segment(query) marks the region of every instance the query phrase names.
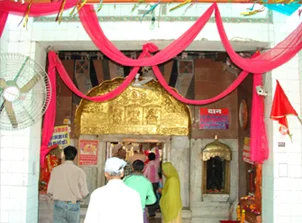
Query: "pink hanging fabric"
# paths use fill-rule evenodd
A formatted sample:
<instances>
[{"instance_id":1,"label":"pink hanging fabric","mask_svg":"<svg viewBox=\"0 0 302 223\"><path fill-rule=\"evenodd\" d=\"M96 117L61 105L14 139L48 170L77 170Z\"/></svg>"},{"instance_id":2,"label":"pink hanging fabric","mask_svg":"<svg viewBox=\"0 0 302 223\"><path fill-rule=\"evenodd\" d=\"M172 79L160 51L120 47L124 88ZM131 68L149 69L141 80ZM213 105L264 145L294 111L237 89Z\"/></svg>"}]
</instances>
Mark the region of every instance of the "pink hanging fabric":
<instances>
[{"instance_id":1,"label":"pink hanging fabric","mask_svg":"<svg viewBox=\"0 0 302 223\"><path fill-rule=\"evenodd\" d=\"M248 71L255 74L264 73L272 70L278 67L287 62L297 54L302 48L302 23L285 39L270 50L264 53L255 59L243 58L235 52L230 43L227 36L223 25L221 16L217 4L216 6L215 15L217 28L222 42L228 54L233 62L243 70Z\"/></svg>"},{"instance_id":2,"label":"pink hanging fabric","mask_svg":"<svg viewBox=\"0 0 302 223\"><path fill-rule=\"evenodd\" d=\"M113 99L114 98L121 94L130 84L133 80L135 76L138 72L140 67L134 67L131 71L130 73L120 86L119 86L111 92L106 94L94 97L90 97L86 95L79 91L70 78L60 60L57 56L55 52L51 51L50 51L48 55L49 59L50 58L49 62L53 66L55 66L60 76L63 81L71 91L80 97L84 98L85 99L97 102L99 102ZM147 44L143 46L143 51L139 58L142 58L146 56L148 52L152 53L158 50L158 48L153 44ZM54 70L50 70L50 72L55 72Z\"/></svg>"},{"instance_id":3,"label":"pink hanging fabric","mask_svg":"<svg viewBox=\"0 0 302 223\"><path fill-rule=\"evenodd\" d=\"M119 86L111 92L100 96L91 97L86 95L79 91L70 78L60 60L57 56L55 52L51 51L48 55L49 58L53 58L48 63L54 63L61 78L69 89L80 97L91 101L100 102L110 100L116 97L122 93L129 85L133 80L139 69L138 67L133 68L130 73L120 86ZM168 85L161 72L158 66L152 66L155 75L162 86L174 97L178 100L182 102L187 104L198 105L203 105L207 104L212 103L223 98L229 94L237 88L240 83L244 80L249 73L244 71L243 70L233 83L226 89L221 93L213 98L201 100L193 100L185 98L174 90ZM152 44L148 44L144 46L143 52L140 57L151 56L149 52L156 51L157 47ZM153 50L149 49L150 46Z\"/></svg>"},{"instance_id":4,"label":"pink hanging fabric","mask_svg":"<svg viewBox=\"0 0 302 223\"><path fill-rule=\"evenodd\" d=\"M199 33L210 18L214 10L217 27L222 41L225 48L233 62L242 69L248 72L255 73L263 73L271 70L289 61L294 55L302 49L302 24L285 39L274 48L255 59L251 59L243 58L234 51L229 41L225 32L217 4L215 2L185 33L167 47L150 58L142 58L137 60L129 58L122 54L107 38L104 34L99 24L95 11L91 5L85 5L79 12L80 18L85 29L95 44L104 54L117 63L127 66L151 66L163 63L174 57L181 52L186 49ZM30 10L30 16L43 16L51 14L58 13L60 8L61 2L53 2L51 3L33 3ZM9 0L0 1L0 11L14 14L23 15L26 10L28 3L23 4L12 2ZM66 2L65 9L68 9L76 5L77 0L70 0ZM1 26L4 26L4 22L2 22Z\"/></svg>"},{"instance_id":5,"label":"pink hanging fabric","mask_svg":"<svg viewBox=\"0 0 302 223\"><path fill-rule=\"evenodd\" d=\"M6 24L7 19L9 14L7 13L9 12L0 12L0 37L1 37Z\"/></svg>"},{"instance_id":6,"label":"pink hanging fabric","mask_svg":"<svg viewBox=\"0 0 302 223\"><path fill-rule=\"evenodd\" d=\"M188 30L164 49L159 52L153 56L148 58L134 59L130 58L126 56L113 45L110 40L106 37L99 24L98 18L95 13L91 13L94 11L93 6L89 5L85 5L79 12L79 16L83 26L89 36L96 46L108 57L114 61L122 65L129 66L146 66L157 65L165 62L173 58L183 51L189 46L199 33L205 25L210 18L215 8L215 4L213 4Z\"/></svg>"},{"instance_id":7,"label":"pink hanging fabric","mask_svg":"<svg viewBox=\"0 0 302 223\"><path fill-rule=\"evenodd\" d=\"M218 95L214 97L209 99L199 100L186 99L186 98L179 94L169 86L161 72L158 66L152 66L153 71L159 82L165 89L168 92L175 98L180 101L186 104L199 105L204 105L212 103L221 99L225 97L237 88L242 81L246 78L249 73L245 71L242 71L233 83L226 88L223 92ZM257 58L260 54L261 53L257 52L251 57L253 58ZM151 56L150 53L149 56ZM260 75L255 75L258 76ZM201 87L203 86L198 86Z\"/></svg>"},{"instance_id":8,"label":"pink hanging fabric","mask_svg":"<svg viewBox=\"0 0 302 223\"><path fill-rule=\"evenodd\" d=\"M230 57L235 64L247 72L256 73L262 73L267 72L287 62L301 50L302 46L302 24L297 27L289 36L275 47L256 58L252 59L247 58L243 58L234 51L228 39L224 29L222 21L217 4L215 2L186 32L172 43L152 57L139 59L135 60L127 57L118 50L108 39L104 34L99 24L99 22L95 13L91 13L93 9L92 6L87 5L82 8L79 12L80 19L84 28L94 43L104 54L117 63L127 66L151 66L160 64L174 57L184 50L193 41L209 19L213 11L215 10L215 18L218 30L222 41Z\"/></svg>"},{"instance_id":9,"label":"pink hanging fabric","mask_svg":"<svg viewBox=\"0 0 302 223\"><path fill-rule=\"evenodd\" d=\"M251 138L253 139L251 142L251 159L257 163L261 163L268 158L268 147L265 129L264 118L264 104L263 97L258 96L255 90L257 85L262 85L262 75L254 75L253 91L253 99L251 125ZM112 91L104 95L93 97L86 96L77 89L70 78L61 62L54 52L49 52L49 75L51 76L55 75L55 70L53 67L57 68L59 75L67 86L75 93L79 96L88 100L99 102L112 99L119 95L130 84L138 70L138 67L133 68L131 72L121 85ZM154 73L164 88L173 96L178 100L188 104L202 105L214 102L224 97L233 91L244 79L248 74L247 72L243 71L233 83L225 90L220 94L210 99L202 100L190 100L183 97L173 90L166 82L158 66L152 66ZM153 52L158 50L154 44L148 44L143 47L143 52L140 56L140 58L152 55L148 52ZM47 154L47 150L41 154L41 160ZM260 54L256 53L253 57L254 59ZM53 127L48 126L51 131L53 131Z\"/></svg>"},{"instance_id":10,"label":"pink hanging fabric","mask_svg":"<svg viewBox=\"0 0 302 223\"><path fill-rule=\"evenodd\" d=\"M250 144L251 160L259 164L261 164L268 158L269 152L268 144L265 125L264 118L264 98L263 96L259 96L256 91L256 86L263 86L263 85L262 81L263 77L262 75L253 75L253 90L252 101L251 124L251 140Z\"/></svg>"},{"instance_id":11,"label":"pink hanging fabric","mask_svg":"<svg viewBox=\"0 0 302 223\"><path fill-rule=\"evenodd\" d=\"M284 40L272 49L255 58L248 59L243 58L234 51L227 37L222 21L217 4L215 2L185 33L168 46L153 56L149 54L158 51L157 47L151 43L144 46L143 52L137 60L128 58L113 45L104 34L101 28L95 12L93 6L85 5L79 12L80 18L83 26L90 37L97 47L107 56L114 61L122 65L134 67L127 78L123 82L120 86L107 94L95 97L89 97L81 93L72 82L62 64L54 52L49 52L49 73L51 81L55 87L55 67L65 84L76 94L85 99L95 101L103 101L112 99L121 94L129 85L135 76L141 66L152 66L154 72L159 81L168 92L181 102L189 104L201 105L211 103L224 97L233 91L249 73L263 73L271 70L287 62L301 50L302 46L302 23ZM212 15L214 10L217 28L223 44L231 59L235 64L244 70L234 82L225 90L220 94L213 98L204 100L190 100L181 96L168 86L157 65L165 62L173 58L186 49L206 24ZM263 103L263 98L258 96L255 90L255 86L262 84L262 75L254 75L254 86L252 116L252 125L251 134L253 139L251 143L251 159L258 163L262 163L268 156L268 149L263 116L264 112ZM47 147L53 131L55 112L55 89L53 89L53 97L50 105L45 115L44 121L41 154L41 160L43 160L48 151ZM0 3L0 34L4 27L9 13L23 15L27 8L28 3L24 4L16 3L9 0L2 0ZM33 3L30 10L30 16L43 16L58 13L62 2L53 2L51 3ZM69 9L77 4L77 0L66 1L65 9Z\"/></svg>"},{"instance_id":12,"label":"pink hanging fabric","mask_svg":"<svg viewBox=\"0 0 302 223\"><path fill-rule=\"evenodd\" d=\"M48 76L50 80L51 92L51 98L49 106L45 113L43 123L42 135L40 153L40 164L43 169L45 162L44 164L45 157L49 151L48 149L48 145L52 137L53 132L54 128L56 113L56 69L55 71L57 62L55 57L49 57L48 60L49 60L48 71Z\"/></svg>"}]
</instances>

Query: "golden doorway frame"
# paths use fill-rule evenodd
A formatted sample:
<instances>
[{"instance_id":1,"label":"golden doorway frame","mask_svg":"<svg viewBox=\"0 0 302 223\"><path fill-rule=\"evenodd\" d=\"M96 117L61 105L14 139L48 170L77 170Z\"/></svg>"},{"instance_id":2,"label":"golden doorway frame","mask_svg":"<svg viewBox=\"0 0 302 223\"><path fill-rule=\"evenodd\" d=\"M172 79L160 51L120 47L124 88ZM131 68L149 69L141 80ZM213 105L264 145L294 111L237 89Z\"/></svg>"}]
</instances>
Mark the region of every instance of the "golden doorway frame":
<instances>
[{"instance_id":1,"label":"golden doorway frame","mask_svg":"<svg viewBox=\"0 0 302 223\"><path fill-rule=\"evenodd\" d=\"M146 84L147 88L141 88L130 86L121 94L117 97L111 100L104 102L94 102L82 99L76 111L75 120L75 131L77 136L82 135L110 135L114 134L131 135L189 135L191 122L191 113L188 106L173 98L157 81L153 80ZM105 94L113 90L123 82L124 78L119 77L109 81L105 81L99 85L90 90L87 95L91 97Z\"/></svg>"}]
</instances>

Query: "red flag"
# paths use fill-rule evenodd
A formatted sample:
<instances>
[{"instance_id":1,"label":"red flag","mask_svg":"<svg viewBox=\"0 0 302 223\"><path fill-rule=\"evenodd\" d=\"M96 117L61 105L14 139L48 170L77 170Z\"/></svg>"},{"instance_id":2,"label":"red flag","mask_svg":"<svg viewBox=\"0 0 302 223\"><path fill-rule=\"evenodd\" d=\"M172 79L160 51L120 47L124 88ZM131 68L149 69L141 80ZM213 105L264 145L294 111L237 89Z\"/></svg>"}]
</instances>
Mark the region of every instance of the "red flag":
<instances>
[{"instance_id":1,"label":"red flag","mask_svg":"<svg viewBox=\"0 0 302 223\"><path fill-rule=\"evenodd\" d=\"M298 115L294 108L293 108L284 91L279 83L278 79L275 91L271 113L270 118L279 122L280 126L279 131L284 135L289 134L287 135L291 136L288 128L287 115L294 115L298 117Z\"/></svg>"}]
</instances>

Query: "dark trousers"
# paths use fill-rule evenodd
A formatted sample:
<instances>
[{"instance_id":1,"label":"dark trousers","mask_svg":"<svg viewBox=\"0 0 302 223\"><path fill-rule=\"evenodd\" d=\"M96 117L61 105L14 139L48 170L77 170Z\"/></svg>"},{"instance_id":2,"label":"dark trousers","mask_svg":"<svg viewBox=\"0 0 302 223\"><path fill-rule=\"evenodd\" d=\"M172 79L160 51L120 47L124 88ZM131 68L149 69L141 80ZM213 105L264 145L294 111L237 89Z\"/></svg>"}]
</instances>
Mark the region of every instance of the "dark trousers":
<instances>
[{"instance_id":1,"label":"dark trousers","mask_svg":"<svg viewBox=\"0 0 302 223\"><path fill-rule=\"evenodd\" d=\"M157 196L157 191L159 187L159 183L152 183L153 189L153 191L156 197L157 198L155 203L152 205L148 205L148 212L150 218L150 216L154 216L156 215L156 211L159 207L159 204Z\"/></svg>"}]
</instances>

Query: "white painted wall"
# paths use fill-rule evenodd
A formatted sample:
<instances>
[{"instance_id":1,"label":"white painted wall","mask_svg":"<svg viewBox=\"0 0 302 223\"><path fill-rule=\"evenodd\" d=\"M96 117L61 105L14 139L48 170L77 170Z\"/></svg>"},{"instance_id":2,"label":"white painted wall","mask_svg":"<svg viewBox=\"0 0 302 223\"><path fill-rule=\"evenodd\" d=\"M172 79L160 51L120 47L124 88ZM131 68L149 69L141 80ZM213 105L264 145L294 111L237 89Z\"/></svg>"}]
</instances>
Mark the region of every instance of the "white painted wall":
<instances>
[{"instance_id":1,"label":"white painted wall","mask_svg":"<svg viewBox=\"0 0 302 223\"><path fill-rule=\"evenodd\" d=\"M31 127L17 131L8 131L0 130L0 212L0 223L33 223L37 222L38 216L38 192L39 170L39 160L41 137L41 120ZM11 52L12 53L21 53L29 56L42 66L45 67L46 57L45 50L36 43L31 40L31 32L20 28L13 28L20 21L21 17L10 16L2 37L0 41L1 53ZM12 38L14 34L19 38ZM33 24L31 19L29 25Z\"/></svg>"},{"instance_id":2,"label":"white painted wall","mask_svg":"<svg viewBox=\"0 0 302 223\"><path fill-rule=\"evenodd\" d=\"M265 88L270 92L265 101L265 117L269 142L270 152L269 158L263 166L263 183L262 187L263 203L263 223L298 223L302 222L302 201L300 197L302 194L302 162L301 125L297 118L292 116L288 116L290 130L293 135L293 140L291 141L288 136L282 136L278 130L279 126L276 122L269 119L277 78L293 106L300 115L301 113L301 53L298 55L284 65L267 74L265 80ZM274 17L274 24L271 28L269 34L272 47L282 40L299 25L299 18L297 14L287 17L275 12ZM278 142L285 142L286 147L278 147Z\"/></svg>"}]
</instances>

